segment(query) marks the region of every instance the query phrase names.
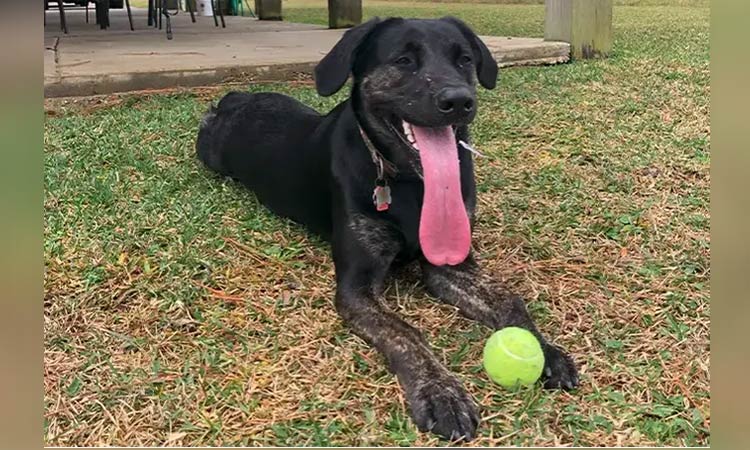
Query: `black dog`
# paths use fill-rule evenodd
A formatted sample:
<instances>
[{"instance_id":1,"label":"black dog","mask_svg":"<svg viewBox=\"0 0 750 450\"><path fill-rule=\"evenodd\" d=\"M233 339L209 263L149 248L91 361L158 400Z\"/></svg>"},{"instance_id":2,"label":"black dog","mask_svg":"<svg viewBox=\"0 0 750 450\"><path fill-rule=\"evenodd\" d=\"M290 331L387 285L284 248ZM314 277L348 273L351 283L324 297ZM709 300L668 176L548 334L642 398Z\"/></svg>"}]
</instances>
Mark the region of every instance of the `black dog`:
<instances>
[{"instance_id":1,"label":"black dog","mask_svg":"<svg viewBox=\"0 0 750 450\"><path fill-rule=\"evenodd\" d=\"M476 202L475 184L467 125L473 120L476 110L475 80L488 90L495 87L498 68L486 45L462 22L452 17L435 20L407 20L394 18L385 20L374 19L348 31L315 68L317 93L326 97L335 93L353 76L351 96L325 116L287 96L270 93L229 93L203 119L197 141L198 156L208 167L221 174L235 178L254 191L262 203L277 214L291 218L331 241L337 281L335 305L346 324L383 354L404 389L412 417L421 430L430 430L449 439L473 439L479 420L478 409L457 378L440 363L419 331L379 304L387 271L394 265L419 260L425 285L433 296L460 309L463 314L494 329L517 325L533 332L542 344L546 358L545 387L571 389L579 382L572 358L540 336L521 299L481 273L470 253L470 234Z\"/></svg>"}]
</instances>

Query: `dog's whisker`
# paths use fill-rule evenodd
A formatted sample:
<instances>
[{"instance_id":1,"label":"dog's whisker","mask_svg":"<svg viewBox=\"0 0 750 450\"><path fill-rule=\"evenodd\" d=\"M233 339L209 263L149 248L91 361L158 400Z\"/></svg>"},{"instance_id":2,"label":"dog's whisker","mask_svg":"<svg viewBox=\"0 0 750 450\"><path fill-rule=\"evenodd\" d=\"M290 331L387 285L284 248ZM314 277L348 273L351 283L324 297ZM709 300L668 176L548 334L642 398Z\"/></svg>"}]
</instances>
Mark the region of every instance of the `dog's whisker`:
<instances>
[{"instance_id":1,"label":"dog's whisker","mask_svg":"<svg viewBox=\"0 0 750 450\"><path fill-rule=\"evenodd\" d=\"M480 152L464 141L459 139L458 143L467 150L471 152L475 155L479 157L485 157L485 155Z\"/></svg>"}]
</instances>

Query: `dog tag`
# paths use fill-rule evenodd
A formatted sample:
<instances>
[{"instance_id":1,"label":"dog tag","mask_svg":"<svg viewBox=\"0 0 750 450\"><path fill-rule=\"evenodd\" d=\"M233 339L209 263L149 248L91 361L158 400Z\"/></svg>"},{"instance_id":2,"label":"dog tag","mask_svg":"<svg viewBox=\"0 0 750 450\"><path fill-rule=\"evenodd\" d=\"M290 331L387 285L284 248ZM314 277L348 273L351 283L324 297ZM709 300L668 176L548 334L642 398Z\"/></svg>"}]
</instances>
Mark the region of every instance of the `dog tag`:
<instances>
[{"instance_id":1,"label":"dog tag","mask_svg":"<svg viewBox=\"0 0 750 450\"><path fill-rule=\"evenodd\" d=\"M392 200L391 198L390 187L383 182L379 181L374 190L373 195L373 201L375 205L377 211L385 211L389 209L389 206Z\"/></svg>"}]
</instances>

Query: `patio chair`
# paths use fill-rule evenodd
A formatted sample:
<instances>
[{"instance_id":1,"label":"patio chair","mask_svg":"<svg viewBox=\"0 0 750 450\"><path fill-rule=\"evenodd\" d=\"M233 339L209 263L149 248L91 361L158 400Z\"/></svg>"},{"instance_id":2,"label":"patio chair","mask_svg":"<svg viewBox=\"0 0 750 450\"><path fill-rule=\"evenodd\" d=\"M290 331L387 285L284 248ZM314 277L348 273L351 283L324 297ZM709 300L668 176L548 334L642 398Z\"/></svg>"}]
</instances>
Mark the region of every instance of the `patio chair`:
<instances>
[{"instance_id":1,"label":"patio chair","mask_svg":"<svg viewBox=\"0 0 750 450\"><path fill-rule=\"evenodd\" d=\"M149 26L153 26L162 29L162 17L166 23L166 31L167 39L171 40L173 36L171 24L171 17L179 14L179 7L171 13L167 5L167 0L149 0L147 17L148 16L147 22ZM222 28L226 27L225 21L223 13L221 0L211 0L214 23L218 28L218 22L216 14L217 7L221 20ZM191 22L196 23L192 2L190 0L186 0L185 3L191 17Z\"/></svg>"},{"instance_id":2,"label":"patio chair","mask_svg":"<svg viewBox=\"0 0 750 450\"><path fill-rule=\"evenodd\" d=\"M96 6L96 23L99 24L101 29L105 29L109 27L109 0L84 0L86 14L86 23L89 23L89 4L93 2ZM56 0L56 1L60 15L61 28L65 35L69 33L65 14L64 1L62 0ZM134 28L130 3L130 0L124 0L124 4L126 8L131 31L134 31ZM79 1L70 1L79 6L84 6ZM49 0L45 0L45 12L48 8ZM46 22L46 14L45 16L45 24Z\"/></svg>"},{"instance_id":3,"label":"patio chair","mask_svg":"<svg viewBox=\"0 0 750 450\"><path fill-rule=\"evenodd\" d=\"M161 29L163 24L162 17L166 22L166 35L168 40L172 40L173 36L171 22L171 17L179 14L179 6L172 13L170 11L166 0L149 0L148 11L148 17L147 21L149 26L152 25ZM191 21L194 23L196 22L191 2L188 0L185 3L191 17Z\"/></svg>"},{"instance_id":4,"label":"patio chair","mask_svg":"<svg viewBox=\"0 0 750 450\"><path fill-rule=\"evenodd\" d=\"M68 34L68 30L63 2L62 0L56 0L60 16L60 22L61 28L64 34ZM46 24L46 12L49 8L49 0L44 0L45 20L45 26Z\"/></svg>"},{"instance_id":5,"label":"patio chair","mask_svg":"<svg viewBox=\"0 0 750 450\"><path fill-rule=\"evenodd\" d=\"M215 25L216 26L218 27L218 24L216 14L216 10L218 9L221 20L222 28L226 28L226 26L223 13L222 2L221 0L212 0L212 7L213 17Z\"/></svg>"},{"instance_id":6,"label":"patio chair","mask_svg":"<svg viewBox=\"0 0 750 450\"><path fill-rule=\"evenodd\" d=\"M95 6L96 23L103 29L109 28L109 22L110 0L85 0L86 4L86 23L89 23L89 4L94 2ZM124 5L127 11L130 29L132 32L134 29L130 0L124 0Z\"/></svg>"}]
</instances>

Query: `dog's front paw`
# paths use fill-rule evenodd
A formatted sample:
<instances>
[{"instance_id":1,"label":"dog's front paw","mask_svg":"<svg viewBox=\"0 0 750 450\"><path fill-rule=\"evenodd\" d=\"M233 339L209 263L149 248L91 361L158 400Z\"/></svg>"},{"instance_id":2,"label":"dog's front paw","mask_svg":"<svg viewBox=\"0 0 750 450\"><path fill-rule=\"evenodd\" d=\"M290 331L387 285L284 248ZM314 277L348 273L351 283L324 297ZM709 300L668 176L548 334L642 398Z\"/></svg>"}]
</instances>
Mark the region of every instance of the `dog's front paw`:
<instances>
[{"instance_id":1,"label":"dog's front paw","mask_svg":"<svg viewBox=\"0 0 750 450\"><path fill-rule=\"evenodd\" d=\"M544 387L547 389L560 389L571 390L577 387L579 383L578 373L573 359L565 352L561 349L548 343L544 348L545 364L543 375L544 375Z\"/></svg>"},{"instance_id":2,"label":"dog's front paw","mask_svg":"<svg viewBox=\"0 0 750 450\"><path fill-rule=\"evenodd\" d=\"M430 431L452 441L461 440L468 442L476 436L476 431L479 421L479 415L477 407L472 399L455 376L447 373L432 377L414 380L406 386L406 394L412 417L420 431Z\"/></svg>"}]
</instances>

